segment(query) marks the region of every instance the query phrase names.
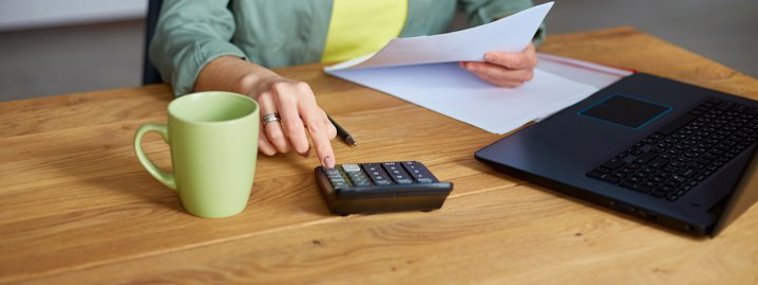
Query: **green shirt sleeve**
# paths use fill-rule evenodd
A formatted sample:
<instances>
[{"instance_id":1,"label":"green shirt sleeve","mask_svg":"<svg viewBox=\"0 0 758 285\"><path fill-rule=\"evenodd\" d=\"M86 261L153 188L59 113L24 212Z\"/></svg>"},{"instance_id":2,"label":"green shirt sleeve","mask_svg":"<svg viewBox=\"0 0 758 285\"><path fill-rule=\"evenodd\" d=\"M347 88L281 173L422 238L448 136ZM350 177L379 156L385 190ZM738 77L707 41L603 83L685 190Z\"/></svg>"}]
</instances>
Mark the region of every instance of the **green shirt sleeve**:
<instances>
[{"instance_id":1,"label":"green shirt sleeve","mask_svg":"<svg viewBox=\"0 0 758 285\"><path fill-rule=\"evenodd\" d=\"M229 0L199 1L166 0L163 4L157 27L149 48L149 57L161 74L164 81L172 83L174 94L178 96L192 92L196 80L201 70L211 61L221 56L230 55L245 58L245 54L236 46L230 42L235 32L235 22L231 11L226 8Z\"/></svg>"},{"instance_id":2,"label":"green shirt sleeve","mask_svg":"<svg viewBox=\"0 0 758 285\"><path fill-rule=\"evenodd\" d=\"M470 26L476 26L488 23L498 19L503 18L534 6L532 0L460 0L459 3L467 14ZM533 38L534 45L538 45L543 41L546 34L545 31L545 26L543 22Z\"/></svg>"}]
</instances>

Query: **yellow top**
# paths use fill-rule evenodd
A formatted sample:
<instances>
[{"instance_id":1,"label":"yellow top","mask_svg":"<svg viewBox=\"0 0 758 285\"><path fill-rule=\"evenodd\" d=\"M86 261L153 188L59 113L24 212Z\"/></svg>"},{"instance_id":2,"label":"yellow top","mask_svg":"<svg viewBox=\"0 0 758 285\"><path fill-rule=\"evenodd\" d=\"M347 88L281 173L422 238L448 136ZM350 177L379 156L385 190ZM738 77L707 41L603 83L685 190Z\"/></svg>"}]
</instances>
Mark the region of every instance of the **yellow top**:
<instances>
[{"instance_id":1,"label":"yellow top","mask_svg":"<svg viewBox=\"0 0 758 285\"><path fill-rule=\"evenodd\" d=\"M320 62L339 62L378 51L392 39L397 37L401 33L407 16L408 5L407 0L333 0L332 14L327 35L324 51Z\"/></svg>"}]
</instances>

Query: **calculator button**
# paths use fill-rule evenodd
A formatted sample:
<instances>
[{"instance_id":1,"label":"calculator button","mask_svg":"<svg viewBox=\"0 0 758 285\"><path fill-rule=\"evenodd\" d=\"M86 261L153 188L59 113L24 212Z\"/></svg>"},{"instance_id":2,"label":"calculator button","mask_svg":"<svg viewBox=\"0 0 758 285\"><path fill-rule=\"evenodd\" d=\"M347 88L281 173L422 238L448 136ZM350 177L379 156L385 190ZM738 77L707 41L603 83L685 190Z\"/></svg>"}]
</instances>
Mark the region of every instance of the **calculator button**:
<instances>
[{"instance_id":1,"label":"calculator button","mask_svg":"<svg viewBox=\"0 0 758 285\"><path fill-rule=\"evenodd\" d=\"M407 161L402 163L403 167L407 170L409 174L419 182L422 183L431 183L435 181L435 179L428 169L419 163L414 161Z\"/></svg>"},{"instance_id":2,"label":"calculator button","mask_svg":"<svg viewBox=\"0 0 758 285\"><path fill-rule=\"evenodd\" d=\"M382 165L388 174L396 183L401 184L409 184L413 183L413 180L400 164L401 163L389 162L385 162L387 163L382 163Z\"/></svg>"},{"instance_id":3,"label":"calculator button","mask_svg":"<svg viewBox=\"0 0 758 285\"><path fill-rule=\"evenodd\" d=\"M339 176L328 176L329 180L333 182L341 182L339 181L343 182L346 181L343 177Z\"/></svg>"},{"instance_id":4,"label":"calculator button","mask_svg":"<svg viewBox=\"0 0 758 285\"><path fill-rule=\"evenodd\" d=\"M332 176L341 176L340 171L335 168L324 168L324 172L325 172L327 176L331 177Z\"/></svg>"},{"instance_id":5,"label":"calculator button","mask_svg":"<svg viewBox=\"0 0 758 285\"><path fill-rule=\"evenodd\" d=\"M327 173L326 175L329 179L330 180L343 180L343 176L338 172L336 173Z\"/></svg>"},{"instance_id":6,"label":"calculator button","mask_svg":"<svg viewBox=\"0 0 758 285\"><path fill-rule=\"evenodd\" d=\"M349 174L350 179L352 183L356 186L367 186L371 185L371 184L367 176L361 172L359 172L354 174L352 173Z\"/></svg>"},{"instance_id":7,"label":"calculator button","mask_svg":"<svg viewBox=\"0 0 758 285\"><path fill-rule=\"evenodd\" d=\"M374 183L378 185L389 185L394 183L387 177L371 177L374 179Z\"/></svg>"},{"instance_id":8,"label":"calculator button","mask_svg":"<svg viewBox=\"0 0 758 285\"><path fill-rule=\"evenodd\" d=\"M367 176L363 172L358 164L344 164L340 166L354 186L368 186L372 185Z\"/></svg>"},{"instance_id":9,"label":"calculator button","mask_svg":"<svg viewBox=\"0 0 758 285\"><path fill-rule=\"evenodd\" d=\"M337 172L338 173L330 173L326 174L327 177L332 178L341 178L343 177L341 173Z\"/></svg>"},{"instance_id":10,"label":"calculator button","mask_svg":"<svg viewBox=\"0 0 758 285\"><path fill-rule=\"evenodd\" d=\"M356 186L371 186L372 184L367 178L366 179L354 180L353 181L353 185Z\"/></svg>"},{"instance_id":11,"label":"calculator button","mask_svg":"<svg viewBox=\"0 0 758 285\"><path fill-rule=\"evenodd\" d=\"M346 183L346 180L341 177L330 177L329 180L332 184L337 183Z\"/></svg>"},{"instance_id":12,"label":"calculator button","mask_svg":"<svg viewBox=\"0 0 758 285\"><path fill-rule=\"evenodd\" d=\"M344 191L344 189L346 189L351 188L346 184L340 184L338 185L333 185L333 189L337 191Z\"/></svg>"},{"instance_id":13,"label":"calculator button","mask_svg":"<svg viewBox=\"0 0 758 285\"><path fill-rule=\"evenodd\" d=\"M344 179L340 178L341 179L329 179L329 183L331 183L334 188L334 189L350 187L350 186Z\"/></svg>"},{"instance_id":14,"label":"calculator button","mask_svg":"<svg viewBox=\"0 0 758 285\"><path fill-rule=\"evenodd\" d=\"M347 173L361 172L361 169L359 165L355 164L344 164L340 167Z\"/></svg>"},{"instance_id":15,"label":"calculator button","mask_svg":"<svg viewBox=\"0 0 758 285\"><path fill-rule=\"evenodd\" d=\"M413 177L420 183L431 183L435 181L432 178L428 177L424 174L418 174Z\"/></svg>"},{"instance_id":16,"label":"calculator button","mask_svg":"<svg viewBox=\"0 0 758 285\"><path fill-rule=\"evenodd\" d=\"M380 164L376 163L367 163L361 165L363 169L368 175L375 184L380 185L386 185L393 184L392 180L387 174Z\"/></svg>"},{"instance_id":17,"label":"calculator button","mask_svg":"<svg viewBox=\"0 0 758 285\"><path fill-rule=\"evenodd\" d=\"M361 172L348 172L347 175L349 177L352 179L361 177L365 177L365 175Z\"/></svg>"},{"instance_id":18,"label":"calculator button","mask_svg":"<svg viewBox=\"0 0 758 285\"><path fill-rule=\"evenodd\" d=\"M376 172L385 173L383 169L380 164L376 163L364 163L366 164L361 164L361 165L366 172L370 174L371 174L374 172Z\"/></svg>"},{"instance_id":19,"label":"calculator button","mask_svg":"<svg viewBox=\"0 0 758 285\"><path fill-rule=\"evenodd\" d=\"M350 186L344 178L339 170L335 168L324 168L323 170L327 177L331 185L336 189L349 187Z\"/></svg>"}]
</instances>

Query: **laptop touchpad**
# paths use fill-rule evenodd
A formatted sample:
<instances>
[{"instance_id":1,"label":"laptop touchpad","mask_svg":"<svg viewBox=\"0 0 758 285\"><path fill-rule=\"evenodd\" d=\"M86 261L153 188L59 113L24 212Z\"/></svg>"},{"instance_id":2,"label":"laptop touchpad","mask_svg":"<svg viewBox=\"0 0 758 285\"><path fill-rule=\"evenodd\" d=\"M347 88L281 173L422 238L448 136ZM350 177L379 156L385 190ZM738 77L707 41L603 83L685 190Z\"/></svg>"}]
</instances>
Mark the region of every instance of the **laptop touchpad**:
<instances>
[{"instance_id":1,"label":"laptop touchpad","mask_svg":"<svg viewBox=\"0 0 758 285\"><path fill-rule=\"evenodd\" d=\"M615 95L587 108L580 112L581 115L587 116L617 124L632 128L639 128L647 124L672 109L670 107L629 97L621 95Z\"/></svg>"}]
</instances>

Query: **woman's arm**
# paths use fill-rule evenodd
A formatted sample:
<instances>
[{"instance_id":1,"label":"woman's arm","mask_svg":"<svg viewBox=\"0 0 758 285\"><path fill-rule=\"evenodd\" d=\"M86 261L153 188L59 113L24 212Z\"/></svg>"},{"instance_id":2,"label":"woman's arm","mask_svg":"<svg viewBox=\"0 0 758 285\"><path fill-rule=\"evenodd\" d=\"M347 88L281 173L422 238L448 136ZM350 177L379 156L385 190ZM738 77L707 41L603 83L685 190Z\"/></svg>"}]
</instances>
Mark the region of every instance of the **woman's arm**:
<instances>
[{"instance_id":1,"label":"woman's arm","mask_svg":"<svg viewBox=\"0 0 758 285\"><path fill-rule=\"evenodd\" d=\"M306 137L310 135L322 166L333 167L335 159L330 140L335 137L336 131L318 104L308 84L284 78L265 68L245 60L245 54L230 41L236 29L234 15L227 9L228 1L196 1L166 0L163 4L160 18L150 48L150 58L162 75L163 79L171 83L177 97L194 91L213 90L223 90L246 94L257 100L261 108L260 116L275 112L280 114L282 121L269 123L261 127L259 139L259 150L265 154L270 155L295 149L299 154L308 155L310 146Z\"/></svg>"}]
</instances>

